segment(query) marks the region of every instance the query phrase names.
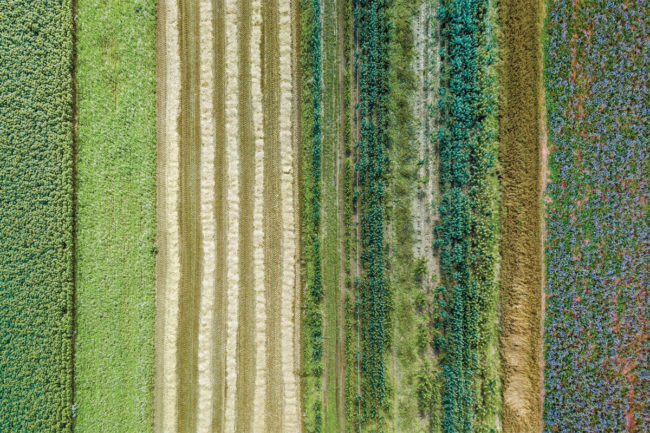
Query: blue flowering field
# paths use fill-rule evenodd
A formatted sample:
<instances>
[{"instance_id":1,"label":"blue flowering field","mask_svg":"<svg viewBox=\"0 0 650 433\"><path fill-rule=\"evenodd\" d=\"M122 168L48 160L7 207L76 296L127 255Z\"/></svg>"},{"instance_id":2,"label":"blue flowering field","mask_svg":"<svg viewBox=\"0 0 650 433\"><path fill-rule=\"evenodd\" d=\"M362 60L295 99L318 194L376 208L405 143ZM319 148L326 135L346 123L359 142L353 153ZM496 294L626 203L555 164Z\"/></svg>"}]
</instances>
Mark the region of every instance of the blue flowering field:
<instances>
[{"instance_id":1,"label":"blue flowering field","mask_svg":"<svg viewBox=\"0 0 650 433\"><path fill-rule=\"evenodd\" d=\"M650 395L648 302L650 238L648 211L650 158L647 83L650 46L646 1L592 1L585 4L570 0L553 0L548 4L545 79L547 100L551 179L547 192L547 301L545 331L545 388L544 411L545 432L650 432Z\"/></svg>"}]
</instances>

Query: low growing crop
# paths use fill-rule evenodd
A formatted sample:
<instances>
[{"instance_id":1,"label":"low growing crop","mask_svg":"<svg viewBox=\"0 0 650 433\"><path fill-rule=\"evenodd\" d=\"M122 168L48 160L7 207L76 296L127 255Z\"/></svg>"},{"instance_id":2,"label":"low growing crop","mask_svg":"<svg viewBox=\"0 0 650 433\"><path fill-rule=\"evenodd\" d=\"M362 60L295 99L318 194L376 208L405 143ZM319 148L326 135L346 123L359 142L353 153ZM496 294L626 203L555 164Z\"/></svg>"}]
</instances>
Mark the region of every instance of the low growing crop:
<instances>
[{"instance_id":1,"label":"low growing crop","mask_svg":"<svg viewBox=\"0 0 650 433\"><path fill-rule=\"evenodd\" d=\"M551 181L547 191L547 284L546 291L544 432L650 432L650 373L648 363L650 352L648 309L650 222L648 214L650 160L647 85L650 45L646 1L628 2L551 0L548 5L545 74L549 130Z\"/></svg>"}]
</instances>

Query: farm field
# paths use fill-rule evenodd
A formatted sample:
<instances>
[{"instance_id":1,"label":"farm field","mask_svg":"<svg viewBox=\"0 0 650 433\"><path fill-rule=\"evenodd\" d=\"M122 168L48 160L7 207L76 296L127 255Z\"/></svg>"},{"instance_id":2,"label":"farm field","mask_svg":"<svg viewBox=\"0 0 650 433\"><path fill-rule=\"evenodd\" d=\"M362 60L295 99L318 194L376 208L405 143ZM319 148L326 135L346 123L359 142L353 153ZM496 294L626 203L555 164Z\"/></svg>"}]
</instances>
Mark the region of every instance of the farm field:
<instances>
[{"instance_id":1,"label":"farm field","mask_svg":"<svg viewBox=\"0 0 650 433\"><path fill-rule=\"evenodd\" d=\"M89 0L0 1L0 432L271 433L469 433L646 432L650 427L647 302L649 161L646 80L649 48L645 2L535 0Z\"/></svg>"},{"instance_id":2,"label":"farm field","mask_svg":"<svg viewBox=\"0 0 650 433\"><path fill-rule=\"evenodd\" d=\"M156 143L155 104L155 1L135 3L115 0L108 2L84 1L76 3L76 88L77 120L76 163L76 270L74 362L75 367L74 398L74 430L78 432L95 432L150 431L153 421L154 334L155 220Z\"/></svg>"},{"instance_id":3,"label":"farm field","mask_svg":"<svg viewBox=\"0 0 650 433\"><path fill-rule=\"evenodd\" d=\"M71 1L10 2L0 2L0 386L0 431L69 432L71 427L73 314L73 241L73 80L73 29Z\"/></svg>"}]
</instances>

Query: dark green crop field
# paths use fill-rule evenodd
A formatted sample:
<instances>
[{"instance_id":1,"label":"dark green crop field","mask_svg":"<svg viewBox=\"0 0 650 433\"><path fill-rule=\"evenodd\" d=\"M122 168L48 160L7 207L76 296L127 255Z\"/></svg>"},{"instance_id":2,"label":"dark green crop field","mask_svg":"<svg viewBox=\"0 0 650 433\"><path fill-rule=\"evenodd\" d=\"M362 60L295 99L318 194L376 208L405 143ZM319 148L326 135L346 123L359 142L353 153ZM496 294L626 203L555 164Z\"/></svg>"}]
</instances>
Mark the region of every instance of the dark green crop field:
<instances>
[{"instance_id":1,"label":"dark green crop field","mask_svg":"<svg viewBox=\"0 0 650 433\"><path fill-rule=\"evenodd\" d=\"M72 327L73 277L73 175L72 8L69 0L20 2L3 0L0 4L0 432L70 432L72 412Z\"/></svg>"}]
</instances>

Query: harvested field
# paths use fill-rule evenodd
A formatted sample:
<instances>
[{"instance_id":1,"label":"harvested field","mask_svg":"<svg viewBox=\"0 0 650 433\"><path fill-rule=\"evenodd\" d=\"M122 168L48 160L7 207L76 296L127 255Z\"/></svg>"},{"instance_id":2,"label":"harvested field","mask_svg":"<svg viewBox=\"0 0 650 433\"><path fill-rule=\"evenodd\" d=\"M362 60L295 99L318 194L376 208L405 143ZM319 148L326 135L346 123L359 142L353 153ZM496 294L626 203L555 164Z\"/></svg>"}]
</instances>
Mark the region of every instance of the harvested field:
<instances>
[{"instance_id":1,"label":"harvested field","mask_svg":"<svg viewBox=\"0 0 650 433\"><path fill-rule=\"evenodd\" d=\"M296 305L297 263L296 178L295 143L291 121L294 115L293 81L295 77L292 49L292 11L290 3L228 1L217 4L206 0L197 4L169 2L161 4L159 31L166 43L158 46L162 95L159 100L159 135L159 178L159 221L160 227L158 275L156 430L186 432L297 432L301 429L297 372L299 367L294 329L300 319Z\"/></svg>"}]
</instances>

